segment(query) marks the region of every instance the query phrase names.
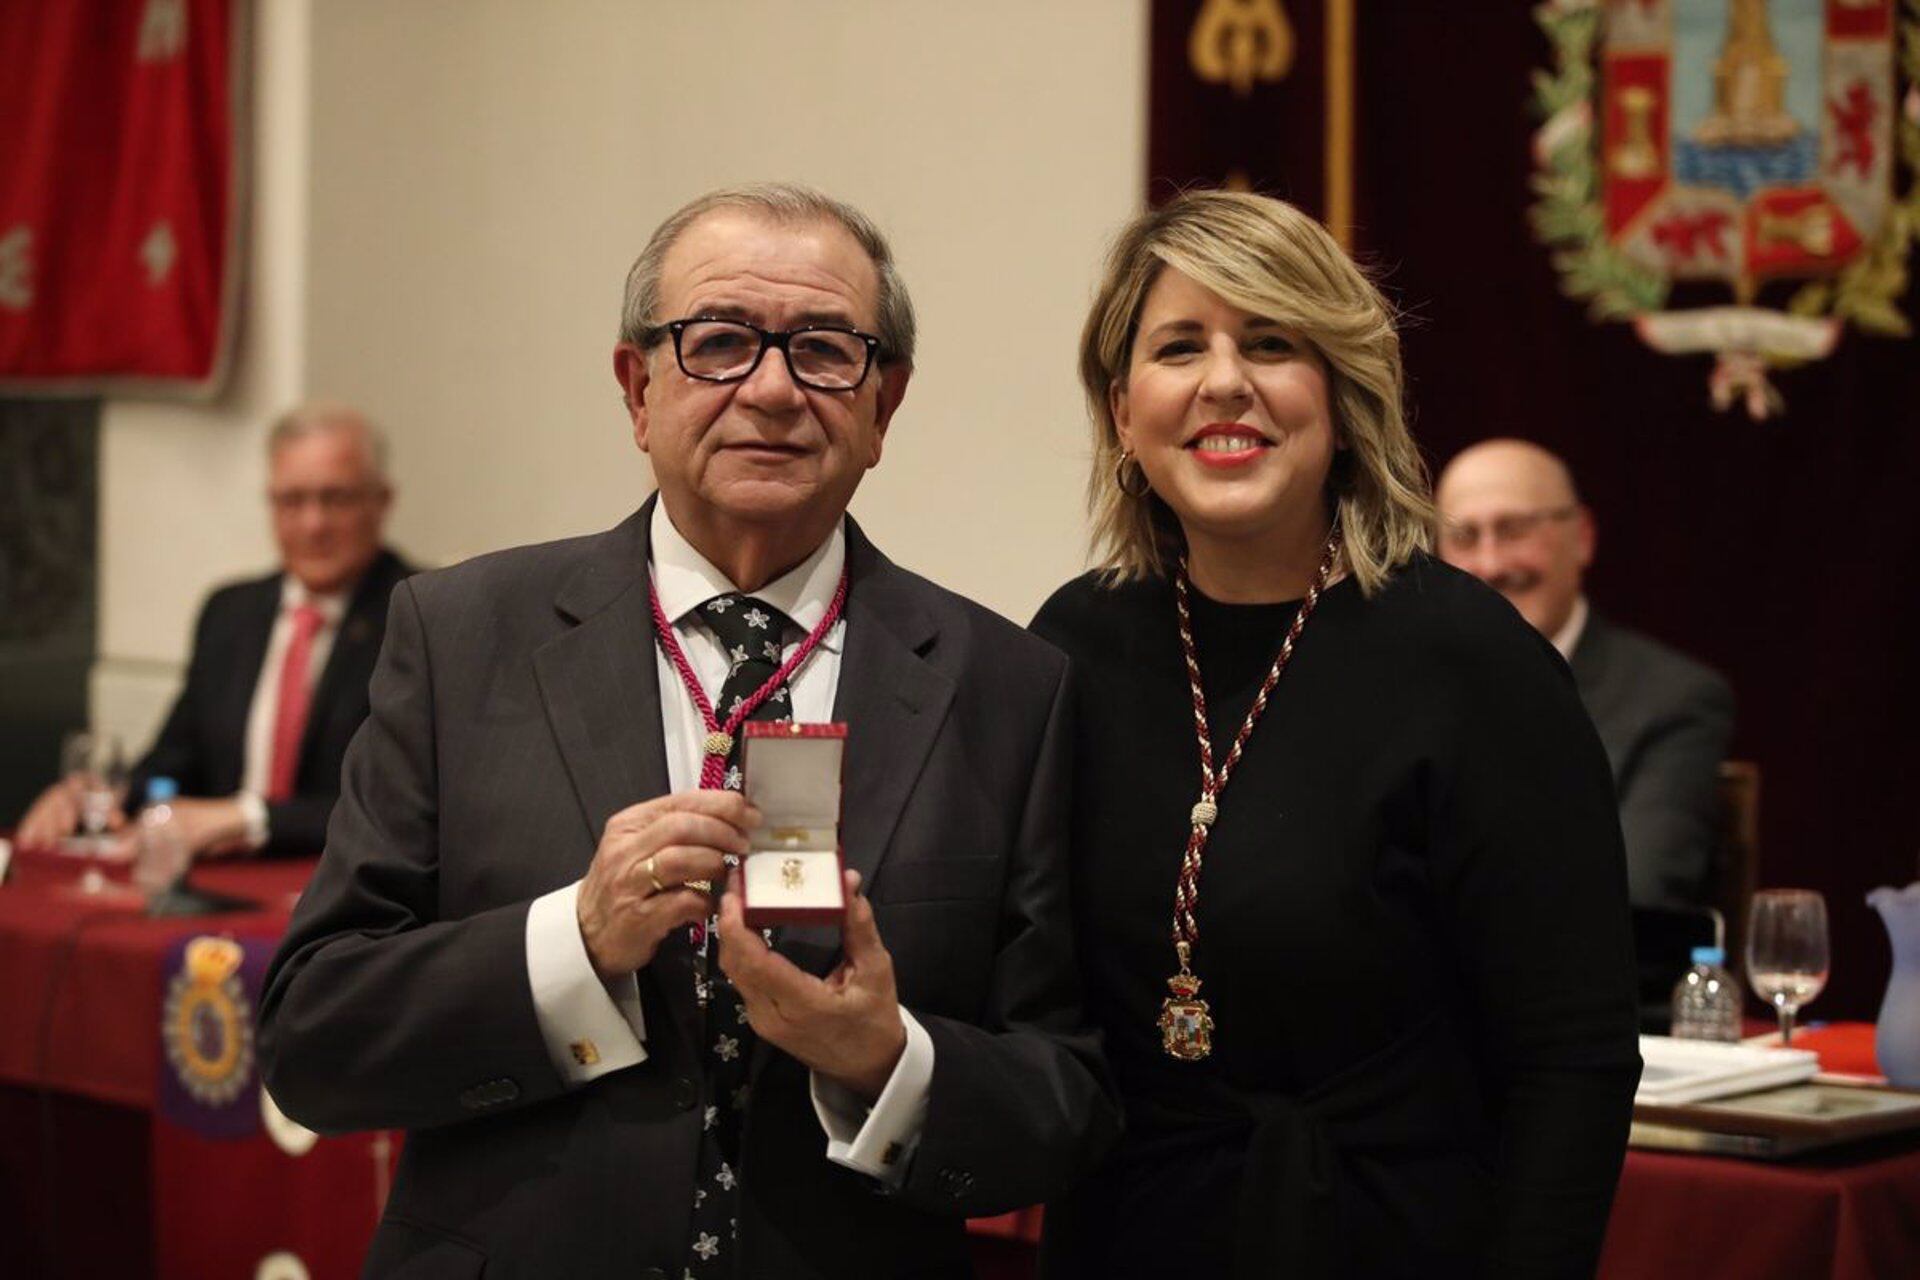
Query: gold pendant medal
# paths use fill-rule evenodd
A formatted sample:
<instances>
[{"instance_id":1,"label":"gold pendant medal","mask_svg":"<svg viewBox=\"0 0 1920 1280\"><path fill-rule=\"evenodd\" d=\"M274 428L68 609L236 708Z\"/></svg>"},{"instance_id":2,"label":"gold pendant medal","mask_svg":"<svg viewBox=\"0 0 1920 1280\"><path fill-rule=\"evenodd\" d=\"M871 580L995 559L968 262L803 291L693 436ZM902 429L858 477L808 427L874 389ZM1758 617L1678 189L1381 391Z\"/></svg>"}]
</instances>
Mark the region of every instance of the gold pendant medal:
<instances>
[{"instance_id":1,"label":"gold pendant medal","mask_svg":"<svg viewBox=\"0 0 1920 1280\"><path fill-rule=\"evenodd\" d=\"M1163 1049L1170 1056L1185 1061L1198 1061L1210 1055L1212 1047L1211 1037L1214 1025L1207 1002L1197 997L1202 981L1188 968L1188 946L1183 943L1179 945L1181 970L1167 980L1171 995L1164 999L1158 1023L1163 1039Z\"/></svg>"}]
</instances>

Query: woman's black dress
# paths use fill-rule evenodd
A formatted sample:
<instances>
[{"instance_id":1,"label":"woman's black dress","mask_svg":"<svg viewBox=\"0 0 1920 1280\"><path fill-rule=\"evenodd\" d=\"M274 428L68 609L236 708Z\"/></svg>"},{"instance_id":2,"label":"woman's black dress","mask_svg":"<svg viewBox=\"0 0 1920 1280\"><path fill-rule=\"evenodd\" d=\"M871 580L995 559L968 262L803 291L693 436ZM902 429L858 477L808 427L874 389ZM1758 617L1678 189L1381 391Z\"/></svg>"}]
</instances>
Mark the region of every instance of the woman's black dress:
<instances>
[{"instance_id":1,"label":"woman's black dress","mask_svg":"<svg viewBox=\"0 0 1920 1280\"><path fill-rule=\"evenodd\" d=\"M1073 658L1078 699L1073 895L1086 994L1124 1097L1128 1132L1099 1172L1048 1213L1047 1265L1052 1276L1591 1276L1621 1162L1639 1064L1624 858L1606 759L1560 657L1502 599L1474 579L1421 556L1370 600L1348 578L1326 591L1222 799L1201 876L1194 968L1215 1021L1213 1055L1197 1064L1165 1056L1155 1022L1176 962L1169 935L1175 881L1200 771L1171 585L1163 580L1105 588L1090 574L1057 591L1032 626ZM1226 606L1192 593L1193 617L1216 761L1223 759L1297 605Z\"/></svg>"}]
</instances>

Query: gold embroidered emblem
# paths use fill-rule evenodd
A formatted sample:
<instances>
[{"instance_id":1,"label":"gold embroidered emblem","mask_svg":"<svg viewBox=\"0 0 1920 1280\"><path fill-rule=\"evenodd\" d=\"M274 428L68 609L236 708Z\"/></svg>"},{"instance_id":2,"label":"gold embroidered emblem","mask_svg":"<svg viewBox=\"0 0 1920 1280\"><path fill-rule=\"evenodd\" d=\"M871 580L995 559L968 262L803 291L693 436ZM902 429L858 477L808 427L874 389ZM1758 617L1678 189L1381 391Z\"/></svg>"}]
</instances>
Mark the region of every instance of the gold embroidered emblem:
<instances>
[{"instance_id":1,"label":"gold embroidered emblem","mask_svg":"<svg viewBox=\"0 0 1920 1280\"><path fill-rule=\"evenodd\" d=\"M184 1090L197 1101L209 1106L224 1106L237 1098L253 1075L254 1055L252 1015L239 975L244 953L239 943L230 938L207 935L194 938L186 946L180 971L169 982L162 1018L162 1040L168 1058Z\"/></svg>"},{"instance_id":2,"label":"gold embroidered emblem","mask_svg":"<svg viewBox=\"0 0 1920 1280\"><path fill-rule=\"evenodd\" d=\"M1189 60L1195 74L1204 81L1228 84L1239 97L1249 96L1256 80L1274 82L1285 78L1293 64L1295 49L1294 31L1280 0L1206 0L1189 36Z\"/></svg>"}]
</instances>

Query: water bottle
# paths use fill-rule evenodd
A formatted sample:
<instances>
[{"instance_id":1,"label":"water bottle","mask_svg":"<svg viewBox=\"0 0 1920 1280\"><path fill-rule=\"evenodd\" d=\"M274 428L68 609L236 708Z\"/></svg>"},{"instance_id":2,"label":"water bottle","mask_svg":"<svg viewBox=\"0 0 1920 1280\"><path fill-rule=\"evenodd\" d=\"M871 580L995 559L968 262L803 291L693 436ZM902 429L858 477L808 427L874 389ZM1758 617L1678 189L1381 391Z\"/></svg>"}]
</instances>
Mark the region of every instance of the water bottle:
<instances>
[{"instance_id":1,"label":"water bottle","mask_svg":"<svg viewBox=\"0 0 1920 1280\"><path fill-rule=\"evenodd\" d=\"M177 784L172 778L154 777L147 784L146 806L139 817L136 857L132 874L133 883L150 897L163 893L172 887L186 869L189 861L189 852L182 838L170 804L177 795Z\"/></svg>"},{"instance_id":2,"label":"water bottle","mask_svg":"<svg viewBox=\"0 0 1920 1280\"><path fill-rule=\"evenodd\" d=\"M1724 951L1718 947L1695 947L1691 953L1692 965L1676 984L1673 994L1671 1035L1676 1038L1736 1042L1741 1038L1741 992L1724 966Z\"/></svg>"}]
</instances>

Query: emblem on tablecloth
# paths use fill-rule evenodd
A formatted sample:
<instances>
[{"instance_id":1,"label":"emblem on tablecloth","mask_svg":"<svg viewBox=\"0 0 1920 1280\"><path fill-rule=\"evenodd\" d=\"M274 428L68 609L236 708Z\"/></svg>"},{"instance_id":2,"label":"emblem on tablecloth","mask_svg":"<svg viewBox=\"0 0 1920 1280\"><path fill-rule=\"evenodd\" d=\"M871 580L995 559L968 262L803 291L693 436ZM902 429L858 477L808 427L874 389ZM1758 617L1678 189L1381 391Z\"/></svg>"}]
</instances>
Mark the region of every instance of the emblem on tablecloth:
<instances>
[{"instance_id":1,"label":"emblem on tablecloth","mask_svg":"<svg viewBox=\"0 0 1920 1280\"><path fill-rule=\"evenodd\" d=\"M178 1083L192 1099L208 1107L223 1107L235 1101L252 1081L255 1063L253 1016L240 973L245 956L242 945L230 938L205 935L191 939L184 948L182 963L168 984L162 1018L162 1043Z\"/></svg>"},{"instance_id":2,"label":"emblem on tablecloth","mask_svg":"<svg viewBox=\"0 0 1920 1280\"><path fill-rule=\"evenodd\" d=\"M1912 242L1920 236L1920 172L1896 195L1896 162L1920 171L1920 0L1547 0L1534 11L1554 50L1554 68L1536 74L1535 105L1545 122L1533 138L1536 235L1549 247L1565 293L1586 302L1596 321L1630 321L1644 343L1663 354L1713 354L1709 389L1716 409L1740 405L1756 420L1785 407L1769 373L1830 355L1848 322L1863 333L1906 338L1912 327L1899 309Z\"/></svg>"}]
</instances>

